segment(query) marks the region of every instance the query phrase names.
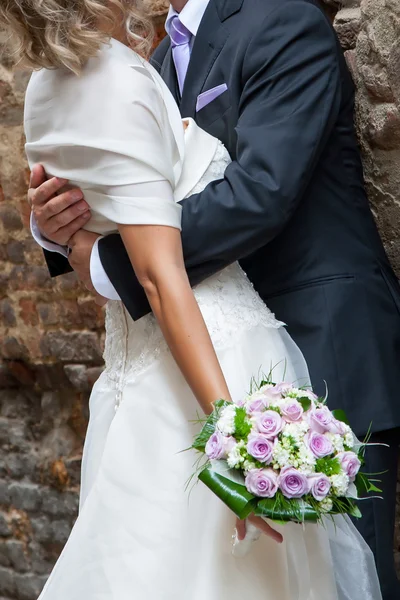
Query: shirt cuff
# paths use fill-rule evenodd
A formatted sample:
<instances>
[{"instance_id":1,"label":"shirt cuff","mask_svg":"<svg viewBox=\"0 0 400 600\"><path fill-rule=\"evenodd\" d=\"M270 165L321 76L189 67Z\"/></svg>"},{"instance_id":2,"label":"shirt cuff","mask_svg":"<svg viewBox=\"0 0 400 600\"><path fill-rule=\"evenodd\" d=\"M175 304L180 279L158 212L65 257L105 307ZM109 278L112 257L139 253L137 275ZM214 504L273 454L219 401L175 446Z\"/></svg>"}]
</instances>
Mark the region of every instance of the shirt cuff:
<instances>
[{"instance_id":1,"label":"shirt cuff","mask_svg":"<svg viewBox=\"0 0 400 600\"><path fill-rule=\"evenodd\" d=\"M103 238L100 236L93 245L90 262L90 272L92 283L97 293L110 300L121 300L120 296L111 282L106 273L100 259L98 247L99 241Z\"/></svg>"},{"instance_id":2,"label":"shirt cuff","mask_svg":"<svg viewBox=\"0 0 400 600\"><path fill-rule=\"evenodd\" d=\"M51 252L56 252L62 255L67 258L68 256L68 248L50 241L43 237L39 230L38 226L35 219L33 212L31 212L30 219L30 226L32 235L36 242L43 248Z\"/></svg>"}]
</instances>

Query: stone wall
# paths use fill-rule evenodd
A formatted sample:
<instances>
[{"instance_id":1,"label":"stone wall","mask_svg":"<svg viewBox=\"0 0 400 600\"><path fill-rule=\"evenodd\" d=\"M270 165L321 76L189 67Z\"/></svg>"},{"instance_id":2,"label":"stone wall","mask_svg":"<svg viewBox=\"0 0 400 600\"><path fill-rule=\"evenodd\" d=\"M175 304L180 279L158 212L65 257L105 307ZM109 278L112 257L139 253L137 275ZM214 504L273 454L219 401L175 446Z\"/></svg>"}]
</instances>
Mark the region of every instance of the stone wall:
<instances>
[{"instance_id":1,"label":"stone wall","mask_svg":"<svg viewBox=\"0 0 400 600\"><path fill-rule=\"evenodd\" d=\"M340 5L347 5L336 14L335 25L357 88L357 100L356 121L359 140L362 152L367 189L372 208L386 249L396 273L400 278L400 73L400 0L348 0ZM400 575L400 482L398 486L397 525L395 536L395 557ZM337 4L332 0L331 4Z\"/></svg>"},{"instance_id":2,"label":"stone wall","mask_svg":"<svg viewBox=\"0 0 400 600\"><path fill-rule=\"evenodd\" d=\"M51 282L41 253L29 234L26 195L28 172L23 155L22 104L27 75L19 72L14 77L4 64L0 66L0 388L0 597L8 599L35 600L51 567L63 547L76 515L81 450L87 421L87 391L100 373L102 361L103 314L71 274Z\"/></svg>"},{"instance_id":3,"label":"stone wall","mask_svg":"<svg viewBox=\"0 0 400 600\"><path fill-rule=\"evenodd\" d=\"M0 600L35 600L69 533L77 512L81 452L87 421L87 400L90 389L102 368L103 314L72 274L52 281L48 276L41 252L28 233L28 210L26 199L28 172L23 153L22 111L27 74L22 72L12 73L4 59L0 64ZM400 123L398 112L400 100L400 5L397 0L363 0L361 9L358 2L337 13L336 25L358 87L358 129L365 162L367 182L372 204L389 254L400 276L400 240L396 230L400 224ZM159 0L154 5L160 36L166 1ZM333 17L338 7L333 0L330 4ZM400 565L400 539L398 535L396 545Z\"/></svg>"}]
</instances>

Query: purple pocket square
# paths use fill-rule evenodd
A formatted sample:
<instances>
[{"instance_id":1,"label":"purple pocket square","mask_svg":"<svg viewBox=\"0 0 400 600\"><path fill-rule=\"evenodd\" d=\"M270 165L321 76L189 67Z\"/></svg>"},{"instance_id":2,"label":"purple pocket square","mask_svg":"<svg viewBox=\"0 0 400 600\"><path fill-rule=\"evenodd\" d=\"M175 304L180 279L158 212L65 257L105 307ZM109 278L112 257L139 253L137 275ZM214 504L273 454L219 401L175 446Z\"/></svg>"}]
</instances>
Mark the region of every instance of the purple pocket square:
<instances>
[{"instance_id":1,"label":"purple pocket square","mask_svg":"<svg viewBox=\"0 0 400 600\"><path fill-rule=\"evenodd\" d=\"M218 97L228 90L228 86L224 83L200 94L197 99L196 112L198 112L206 106L212 102Z\"/></svg>"}]
</instances>

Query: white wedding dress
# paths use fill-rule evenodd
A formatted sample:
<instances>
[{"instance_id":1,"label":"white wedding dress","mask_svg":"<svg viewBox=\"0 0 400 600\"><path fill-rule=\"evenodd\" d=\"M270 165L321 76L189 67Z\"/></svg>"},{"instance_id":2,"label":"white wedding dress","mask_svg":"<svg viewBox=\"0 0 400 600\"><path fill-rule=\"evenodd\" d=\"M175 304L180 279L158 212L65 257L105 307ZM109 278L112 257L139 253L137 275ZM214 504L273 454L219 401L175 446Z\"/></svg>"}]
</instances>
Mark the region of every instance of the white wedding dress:
<instances>
[{"instance_id":1,"label":"white wedding dress","mask_svg":"<svg viewBox=\"0 0 400 600\"><path fill-rule=\"evenodd\" d=\"M107 307L105 356L106 368L95 385L90 400L90 418L83 458L80 513L69 539L39 599L44 600L286 600L379 600L380 596L371 555L347 519L336 519L336 531L329 522L326 527L290 524L280 528L285 540L281 546L264 536L252 544L246 555L238 559L231 553L235 516L202 484L185 487L194 470L195 455L187 450L199 425L194 424L200 409L171 355L155 320L151 314L134 323L120 301L110 301ZM157 73L126 48L114 40L89 67L80 79L56 71L35 73L28 89L26 111L27 154L30 162L45 162L49 172L68 178L84 188L93 216L89 229L104 233L116 229L115 222L149 222L179 226L179 208L171 203L204 188L208 183L222 177L231 160L223 146L190 121L185 137L177 108ZM308 372L303 356L282 325L266 307L237 263L196 286L195 293L233 397L240 398L248 391L251 378L276 365L275 377L308 384ZM100 113L112 122L113 135L105 121L96 117L100 110L90 100L90 86L99 89L106 80L110 85L102 92L117 104L114 115ZM118 132L118 120L125 118L127 105L144 110L133 125L123 121L124 131ZM163 204L154 195L167 181L175 196ZM148 111L157 120L158 128L141 122ZM66 117L66 106L75 97L75 101ZM118 73L118 99L113 89ZM59 102L50 102L56 92Z\"/></svg>"}]
</instances>

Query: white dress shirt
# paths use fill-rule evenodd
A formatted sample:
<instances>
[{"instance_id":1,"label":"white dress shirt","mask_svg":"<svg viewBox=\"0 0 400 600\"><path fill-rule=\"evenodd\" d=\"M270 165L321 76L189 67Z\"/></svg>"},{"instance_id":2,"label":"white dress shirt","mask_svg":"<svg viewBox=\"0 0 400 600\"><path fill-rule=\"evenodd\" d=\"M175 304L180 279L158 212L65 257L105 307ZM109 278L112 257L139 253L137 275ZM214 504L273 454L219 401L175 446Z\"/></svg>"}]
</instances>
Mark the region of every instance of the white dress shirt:
<instances>
[{"instance_id":1,"label":"white dress shirt","mask_svg":"<svg viewBox=\"0 0 400 600\"><path fill-rule=\"evenodd\" d=\"M192 45L205 12L210 0L189 0L180 13L174 10L172 6L170 7L166 22L166 31L169 34L171 20L174 16L179 15L180 20L193 35L192 41ZM101 238L99 238L93 246L90 264L90 272L93 285L97 292L108 299L119 300L120 298L104 269L99 256L98 244ZM36 242L49 251L57 252L67 257L67 249L63 246L54 243L42 237L36 223L32 212L31 219L31 228L32 234Z\"/></svg>"}]
</instances>

